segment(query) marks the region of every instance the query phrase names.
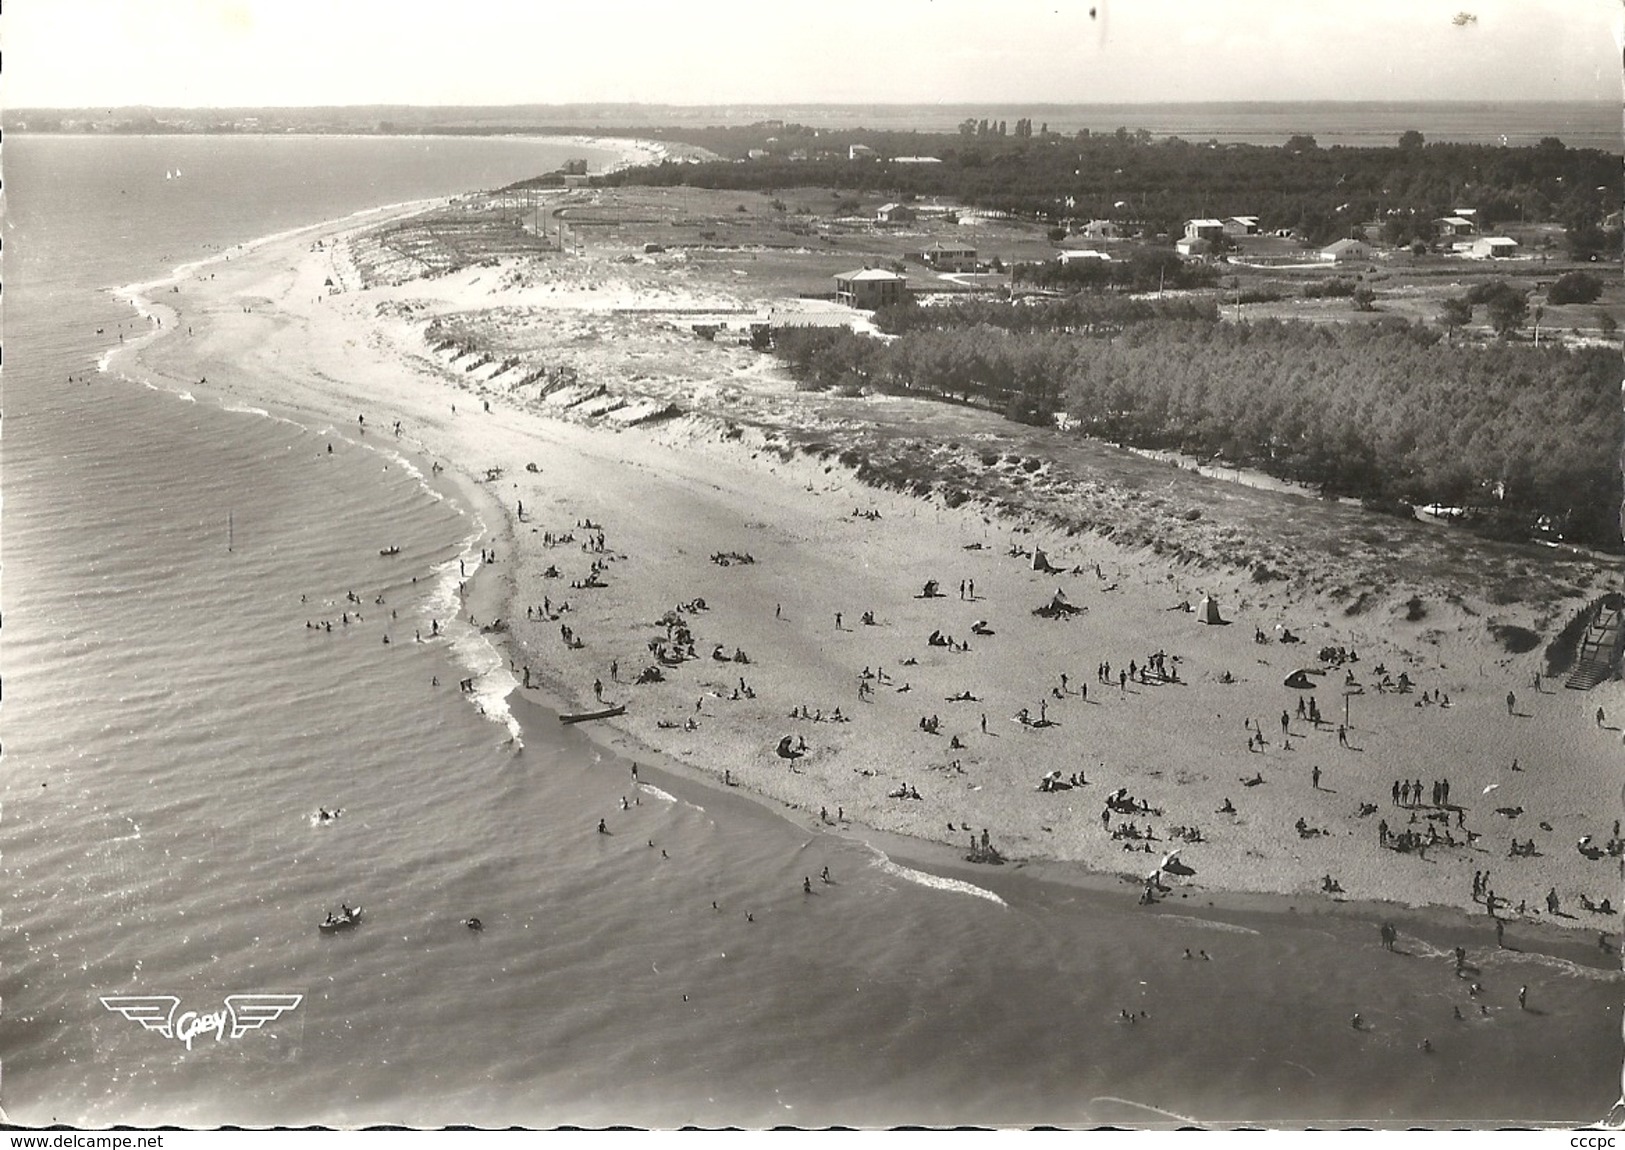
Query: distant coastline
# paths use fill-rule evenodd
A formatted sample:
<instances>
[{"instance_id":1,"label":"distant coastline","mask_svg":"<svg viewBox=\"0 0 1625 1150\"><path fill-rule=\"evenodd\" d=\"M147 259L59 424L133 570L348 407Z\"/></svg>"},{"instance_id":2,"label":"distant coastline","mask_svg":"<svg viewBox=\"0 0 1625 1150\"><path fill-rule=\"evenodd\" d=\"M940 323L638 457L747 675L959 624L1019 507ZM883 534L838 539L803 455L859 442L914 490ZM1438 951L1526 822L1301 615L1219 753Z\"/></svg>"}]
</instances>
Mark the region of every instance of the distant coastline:
<instances>
[{"instance_id":1,"label":"distant coastline","mask_svg":"<svg viewBox=\"0 0 1625 1150\"><path fill-rule=\"evenodd\" d=\"M966 117L1031 118L1062 134L1111 132L1119 127L1148 131L1155 140L1176 136L1195 142L1278 144L1296 133L1314 134L1324 146L1394 146L1401 131L1418 130L1430 141L1527 146L1552 136L1568 145L1617 152L1623 149L1617 104L1611 102L1361 101L1256 102L1101 104L996 103L979 104L777 104L687 105L619 104L521 105L501 107L157 108L14 109L5 115L5 128L22 132L241 134L315 133L397 135L420 134L590 136L652 135L678 139L684 129L782 121L837 131L909 131L952 134Z\"/></svg>"}]
</instances>

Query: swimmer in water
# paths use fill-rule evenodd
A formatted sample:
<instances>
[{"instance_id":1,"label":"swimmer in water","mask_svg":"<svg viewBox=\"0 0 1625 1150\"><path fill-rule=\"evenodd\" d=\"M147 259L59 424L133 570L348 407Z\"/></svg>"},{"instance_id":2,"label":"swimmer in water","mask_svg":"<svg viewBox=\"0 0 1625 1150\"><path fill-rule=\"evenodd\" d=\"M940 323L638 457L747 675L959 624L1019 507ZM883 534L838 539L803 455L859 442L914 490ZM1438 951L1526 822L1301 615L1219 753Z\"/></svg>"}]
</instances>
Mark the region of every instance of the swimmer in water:
<instances>
[{"instance_id":1,"label":"swimmer in water","mask_svg":"<svg viewBox=\"0 0 1625 1150\"><path fill-rule=\"evenodd\" d=\"M597 829L599 834L607 834L608 832L605 820L602 817L599 821Z\"/></svg>"}]
</instances>

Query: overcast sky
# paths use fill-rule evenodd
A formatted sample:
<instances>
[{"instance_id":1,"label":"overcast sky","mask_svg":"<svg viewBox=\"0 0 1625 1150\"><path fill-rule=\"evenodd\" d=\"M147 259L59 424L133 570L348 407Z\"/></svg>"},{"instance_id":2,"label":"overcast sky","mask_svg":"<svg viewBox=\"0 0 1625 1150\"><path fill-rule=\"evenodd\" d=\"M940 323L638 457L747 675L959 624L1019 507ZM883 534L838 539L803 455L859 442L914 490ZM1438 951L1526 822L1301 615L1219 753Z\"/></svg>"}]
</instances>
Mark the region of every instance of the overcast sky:
<instances>
[{"instance_id":1,"label":"overcast sky","mask_svg":"<svg viewBox=\"0 0 1625 1150\"><path fill-rule=\"evenodd\" d=\"M0 101L5 107L234 106L632 102L687 104L855 102L868 103L1108 103L1244 100L1588 100L1621 104L1619 0L1079 0L672 0L463 0L144 0L11 0L0 19Z\"/></svg>"}]
</instances>

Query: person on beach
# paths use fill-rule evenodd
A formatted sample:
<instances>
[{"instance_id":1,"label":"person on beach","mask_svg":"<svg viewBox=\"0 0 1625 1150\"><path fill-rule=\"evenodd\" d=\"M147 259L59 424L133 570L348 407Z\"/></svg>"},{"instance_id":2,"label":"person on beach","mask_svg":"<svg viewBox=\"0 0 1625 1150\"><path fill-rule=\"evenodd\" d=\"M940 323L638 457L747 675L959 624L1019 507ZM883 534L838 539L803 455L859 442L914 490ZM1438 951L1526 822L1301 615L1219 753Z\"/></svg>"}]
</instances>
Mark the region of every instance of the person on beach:
<instances>
[{"instance_id":1,"label":"person on beach","mask_svg":"<svg viewBox=\"0 0 1625 1150\"><path fill-rule=\"evenodd\" d=\"M1509 690L1506 697L1507 710L1509 715L1515 714L1515 706L1516 702L1515 693Z\"/></svg>"},{"instance_id":2,"label":"person on beach","mask_svg":"<svg viewBox=\"0 0 1625 1150\"><path fill-rule=\"evenodd\" d=\"M598 833L603 834L609 834L605 819L600 818L597 829Z\"/></svg>"},{"instance_id":3,"label":"person on beach","mask_svg":"<svg viewBox=\"0 0 1625 1150\"><path fill-rule=\"evenodd\" d=\"M1521 985L1518 994L1518 1003L1521 1010L1527 1010L1526 1004L1528 989L1527 985Z\"/></svg>"},{"instance_id":4,"label":"person on beach","mask_svg":"<svg viewBox=\"0 0 1625 1150\"><path fill-rule=\"evenodd\" d=\"M1311 769L1312 787L1319 790L1322 773L1320 766L1316 765Z\"/></svg>"}]
</instances>

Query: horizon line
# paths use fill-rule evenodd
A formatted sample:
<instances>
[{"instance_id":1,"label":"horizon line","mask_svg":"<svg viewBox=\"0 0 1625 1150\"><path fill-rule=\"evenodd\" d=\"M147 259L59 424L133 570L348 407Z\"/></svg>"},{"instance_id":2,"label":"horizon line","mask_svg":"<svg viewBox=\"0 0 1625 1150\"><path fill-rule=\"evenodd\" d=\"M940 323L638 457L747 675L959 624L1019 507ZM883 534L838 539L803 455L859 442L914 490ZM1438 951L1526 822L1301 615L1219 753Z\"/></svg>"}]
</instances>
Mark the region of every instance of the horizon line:
<instances>
[{"instance_id":1,"label":"horizon line","mask_svg":"<svg viewBox=\"0 0 1625 1150\"><path fill-rule=\"evenodd\" d=\"M176 105L151 103L54 105L18 105L8 110L12 116L25 112L120 111L211 112L250 110L269 111L361 110L386 108L428 110L511 110L585 108L716 109L747 107L850 108L929 108L940 109L1000 107L1041 108L1167 108L1200 106L1237 108L1283 106L1418 108L1446 106L1591 106L1617 108L1617 99L1585 99L1469 98L1391 100L1283 99L1241 100L1084 101L964 100L950 102L936 101L854 100L843 101L752 99L697 103L586 100L519 103L443 103L421 104L386 101L357 103Z\"/></svg>"}]
</instances>

